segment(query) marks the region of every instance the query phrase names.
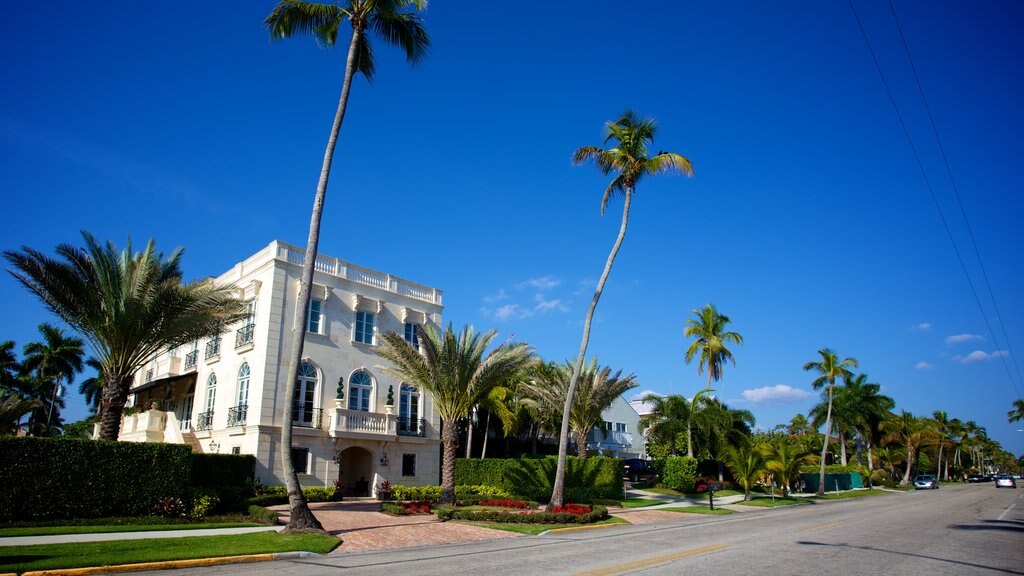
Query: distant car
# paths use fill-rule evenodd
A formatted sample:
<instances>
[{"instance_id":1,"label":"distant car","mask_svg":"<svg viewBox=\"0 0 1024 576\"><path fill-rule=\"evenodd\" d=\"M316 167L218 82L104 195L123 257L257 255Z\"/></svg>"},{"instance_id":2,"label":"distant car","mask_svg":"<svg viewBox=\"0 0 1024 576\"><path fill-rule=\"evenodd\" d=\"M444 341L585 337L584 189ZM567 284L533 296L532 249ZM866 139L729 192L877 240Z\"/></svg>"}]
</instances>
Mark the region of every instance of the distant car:
<instances>
[{"instance_id":1,"label":"distant car","mask_svg":"<svg viewBox=\"0 0 1024 576\"><path fill-rule=\"evenodd\" d=\"M988 475L974 474L970 474L967 479L968 483L981 483L988 482L992 480Z\"/></svg>"},{"instance_id":2,"label":"distant car","mask_svg":"<svg viewBox=\"0 0 1024 576\"><path fill-rule=\"evenodd\" d=\"M920 475L914 478L913 485L916 490L925 489L935 489L939 488L937 479L931 475Z\"/></svg>"},{"instance_id":3,"label":"distant car","mask_svg":"<svg viewBox=\"0 0 1024 576\"><path fill-rule=\"evenodd\" d=\"M1016 488L1016 480L1010 475L998 475L995 481L996 488L1006 487L1011 488Z\"/></svg>"},{"instance_id":4,"label":"distant car","mask_svg":"<svg viewBox=\"0 0 1024 576\"><path fill-rule=\"evenodd\" d=\"M652 481L657 475L655 468L650 461L637 458L623 460L623 476L633 482L637 482L641 480Z\"/></svg>"}]
</instances>

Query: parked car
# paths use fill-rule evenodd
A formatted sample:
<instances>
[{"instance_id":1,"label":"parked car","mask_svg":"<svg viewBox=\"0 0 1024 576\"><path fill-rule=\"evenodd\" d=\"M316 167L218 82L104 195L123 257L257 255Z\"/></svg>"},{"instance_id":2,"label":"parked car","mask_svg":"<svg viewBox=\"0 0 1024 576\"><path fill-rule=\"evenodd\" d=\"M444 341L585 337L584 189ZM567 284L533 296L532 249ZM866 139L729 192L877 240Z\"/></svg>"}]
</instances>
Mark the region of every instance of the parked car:
<instances>
[{"instance_id":1,"label":"parked car","mask_svg":"<svg viewBox=\"0 0 1024 576\"><path fill-rule=\"evenodd\" d=\"M1016 488L1016 480L1010 475L1006 474L997 476L995 483L996 488L1006 487L1011 488Z\"/></svg>"},{"instance_id":2,"label":"parked car","mask_svg":"<svg viewBox=\"0 0 1024 576\"><path fill-rule=\"evenodd\" d=\"M641 480L651 481L655 479L657 475L656 471L652 463L646 460L635 458L623 460L623 476L633 482L637 482Z\"/></svg>"},{"instance_id":3,"label":"parked car","mask_svg":"<svg viewBox=\"0 0 1024 576\"><path fill-rule=\"evenodd\" d=\"M981 483L986 482L990 480L987 476L978 474L972 474L968 476L967 481L969 483Z\"/></svg>"},{"instance_id":4,"label":"parked car","mask_svg":"<svg viewBox=\"0 0 1024 576\"><path fill-rule=\"evenodd\" d=\"M939 485L937 479L931 475L919 475L914 479L913 483L915 490L926 489L938 489Z\"/></svg>"}]
</instances>

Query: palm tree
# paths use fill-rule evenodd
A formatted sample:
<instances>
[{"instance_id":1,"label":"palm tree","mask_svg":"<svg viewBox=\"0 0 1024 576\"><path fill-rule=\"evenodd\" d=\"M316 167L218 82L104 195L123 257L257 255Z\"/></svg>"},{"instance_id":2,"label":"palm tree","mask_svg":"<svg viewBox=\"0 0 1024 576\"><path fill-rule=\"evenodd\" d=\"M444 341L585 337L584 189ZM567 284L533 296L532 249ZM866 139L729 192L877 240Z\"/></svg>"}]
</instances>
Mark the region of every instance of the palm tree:
<instances>
[{"instance_id":1,"label":"palm tree","mask_svg":"<svg viewBox=\"0 0 1024 576\"><path fill-rule=\"evenodd\" d=\"M900 415L892 417L882 422L881 430L884 434L883 443L901 445L906 451L906 471L899 485L904 486L909 485L911 472L916 459L917 451L922 447L933 444L937 439L937 435L934 430L931 421L927 419L915 417L907 411L902 411Z\"/></svg>"},{"instance_id":2,"label":"palm tree","mask_svg":"<svg viewBox=\"0 0 1024 576\"><path fill-rule=\"evenodd\" d=\"M943 449L948 446L952 445L949 433L950 429L950 420L946 411L937 410L932 413L933 430L936 432L936 443L938 447L936 470L936 480L942 479ZM945 480L948 481L948 463L946 469L947 472Z\"/></svg>"},{"instance_id":3,"label":"palm tree","mask_svg":"<svg viewBox=\"0 0 1024 576\"><path fill-rule=\"evenodd\" d=\"M64 407L62 383L71 384L76 376L83 368L84 342L79 338L65 335L63 330L44 322L39 327L43 342L30 342L23 347L22 369L31 375L40 388L37 393L42 405L42 410L37 411L30 420L30 427L34 433L49 432L55 407L58 411Z\"/></svg>"},{"instance_id":4,"label":"palm tree","mask_svg":"<svg viewBox=\"0 0 1024 576\"><path fill-rule=\"evenodd\" d=\"M616 174L603 193L601 209L603 215L610 198L621 193L624 197L624 204L619 232L610 252L585 318L582 339L565 399L559 437L559 451L551 501L548 505L548 510L563 504L564 485L569 429L570 404L584 363L593 316L616 256L625 236L633 194L639 181L646 176L675 172L692 175L693 171L690 160L676 153L662 152L650 156L647 147L654 139L657 127L653 119L637 117L632 111L628 111L618 120L605 123L605 143L614 142L614 146L607 149L596 146L584 146L575 151L573 161L576 165L593 160L603 175Z\"/></svg>"},{"instance_id":5,"label":"palm tree","mask_svg":"<svg viewBox=\"0 0 1024 576\"><path fill-rule=\"evenodd\" d=\"M4 395L0 394L0 435L17 433L19 426L19 422L24 415L38 408L41 404L38 400L31 398L22 398L15 394Z\"/></svg>"},{"instance_id":6,"label":"palm tree","mask_svg":"<svg viewBox=\"0 0 1024 576\"><path fill-rule=\"evenodd\" d=\"M730 470L734 478L744 489L744 501L750 500L750 488L755 483L766 468L766 461L762 452L748 442L729 447L725 454L725 464Z\"/></svg>"},{"instance_id":7,"label":"palm tree","mask_svg":"<svg viewBox=\"0 0 1024 576\"><path fill-rule=\"evenodd\" d=\"M1014 422L1024 420L1024 399L1018 399L1013 402L1013 409L1008 412L1008 422Z\"/></svg>"},{"instance_id":8,"label":"palm tree","mask_svg":"<svg viewBox=\"0 0 1024 576\"><path fill-rule=\"evenodd\" d=\"M2 254L13 266L12 275L39 298L48 309L83 336L102 367L104 381L101 405L102 414L100 439L114 440L118 438L123 409L135 372L160 351L220 332L225 325L245 317L243 307L232 289L219 287L210 280L182 283L180 264L183 251L179 248L166 257L157 251L151 239L143 251L135 253L130 240L121 252L111 243L102 246L89 232L83 232L85 249L62 243L56 249L59 260L25 246L21 251L6 251Z\"/></svg>"},{"instance_id":9,"label":"palm tree","mask_svg":"<svg viewBox=\"0 0 1024 576\"><path fill-rule=\"evenodd\" d=\"M828 406L825 423L825 439L822 447L818 490L817 495L824 496L826 455L828 447L832 424L831 420L834 382L839 377L847 377L851 375L850 368L859 367L856 359L851 357L840 360L835 352L826 347L817 351L821 357L820 361L806 363L802 368L806 371L813 371L818 373L819 377L812 381L812 386L816 390L828 384Z\"/></svg>"},{"instance_id":10,"label":"palm tree","mask_svg":"<svg viewBox=\"0 0 1024 576\"><path fill-rule=\"evenodd\" d=\"M773 443L765 445L762 449L765 460L765 468L772 473L776 482L782 486L784 498L788 496L790 487L800 476L800 468L814 459L814 454L802 448L797 444L786 438L782 438Z\"/></svg>"},{"instance_id":11,"label":"palm tree","mask_svg":"<svg viewBox=\"0 0 1024 576\"><path fill-rule=\"evenodd\" d=\"M701 409L694 412L693 416L695 437L694 444L701 449L695 453L702 458L710 458L718 461L719 481L723 476L722 461L729 447L741 446L749 442L752 434L751 430L755 424L755 417L750 411L739 409L732 409L715 397L701 402Z\"/></svg>"},{"instance_id":12,"label":"palm tree","mask_svg":"<svg viewBox=\"0 0 1024 576\"><path fill-rule=\"evenodd\" d=\"M683 336L696 338L688 348L685 354L685 360L687 365L699 356L698 367L698 374L702 374L706 368L708 375L708 380L706 388L709 392L712 380L719 381L722 377L722 366L727 361L731 361L735 367L735 360L730 350L725 345L729 343L742 344L743 340L739 333L726 331L726 327L731 321L729 317L719 313L713 304L708 304L700 310L691 310L694 317L687 319Z\"/></svg>"},{"instance_id":13,"label":"palm tree","mask_svg":"<svg viewBox=\"0 0 1024 576\"><path fill-rule=\"evenodd\" d=\"M345 114L354 75L359 71L369 82L373 79L375 68L369 31L373 32L387 43L401 48L410 62L417 63L429 49L429 38L416 11L425 8L427 0L349 0L342 5L313 3L296 0L282 0L264 21L273 40L284 39L300 34L310 34L324 47L332 47L337 43L339 30L347 20L352 29L341 93L326 148L315 194L297 302L298 310L308 310L319 240L323 209L335 148ZM322 531L322 527L312 514L302 493L291 456L292 434L292 406L285 401L281 407L282 433L280 452L291 511L287 531L312 529ZM296 314L292 329L290 351L284 398L292 398L301 363L305 332L303 325L305 314ZM403 12L409 7L413 8L413 13Z\"/></svg>"},{"instance_id":14,"label":"palm tree","mask_svg":"<svg viewBox=\"0 0 1024 576\"><path fill-rule=\"evenodd\" d=\"M869 472L873 468L871 455L879 424L883 420L888 417L895 404L892 398L880 393L881 387L875 383L869 383L867 374L859 374L853 377L844 379L843 394L843 402L850 408L843 408L846 412L851 413L850 425L860 438L865 440L868 448L868 466ZM860 464L860 454L858 445L858 464Z\"/></svg>"},{"instance_id":15,"label":"palm tree","mask_svg":"<svg viewBox=\"0 0 1024 576\"><path fill-rule=\"evenodd\" d=\"M422 353L405 340L404 336L391 332L384 334L379 354L394 365L382 369L396 378L431 394L442 421L443 460L442 465L442 503L455 503L455 459L458 436L457 422L469 415L470 408L494 387L503 383L525 368L532 361L532 349L524 343L505 343L490 351L485 357L484 352L496 335L494 330L479 334L468 324L459 334L455 334L450 323L441 335L430 325L425 326L419 342Z\"/></svg>"},{"instance_id":16,"label":"palm tree","mask_svg":"<svg viewBox=\"0 0 1024 576\"><path fill-rule=\"evenodd\" d=\"M484 427L484 436L480 459L486 458L490 428L491 415L497 416L502 428L503 437L507 438L517 430L519 423L519 414L515 407L516 400L514 384L506 386L496 386L480 399L478 405L486 411L487 415Z\"/></svg>"},{"instance_id":17,"label":"palm tree","mask_svg":"<svg viewBox=\"0 0 1024 576\"><path fill-rule=\"evenodd\" d=\"M102 374L103 368L99 361L94 358L89 358L84 364L95 371L95 375L82 381L79 385L79 392L83 397L90 410L92 417L96 420L100 420L100 408L102 396L103 381Z\"/></svg>"},{"instance_id":18,"label":"palm tree","mask_svg":"<svg viewBox=\"0 0 1024 576\"><path fill-rule=\"evenodd\" d=\"M656 443L670 445L670 455L677 455L677 437L686 431L688 437L687 444L690 445L691 403L682 395L659 396L653 393L644 398L643 402L651 405L651 411L640 418L640 428L646 431L651 440Z\"/></svg>"},{"instance_id":19,"label":"palm tree","mask_svg":"<svg viewBox=\"0 0 1024 576\"><path fill-rule=\"evenodd\" d=\"M17 391L17 374L21 372L21 367L16 358L14 350L16 343L12 340L0 342L0 397Z\"/></svg>"}]
</instances>

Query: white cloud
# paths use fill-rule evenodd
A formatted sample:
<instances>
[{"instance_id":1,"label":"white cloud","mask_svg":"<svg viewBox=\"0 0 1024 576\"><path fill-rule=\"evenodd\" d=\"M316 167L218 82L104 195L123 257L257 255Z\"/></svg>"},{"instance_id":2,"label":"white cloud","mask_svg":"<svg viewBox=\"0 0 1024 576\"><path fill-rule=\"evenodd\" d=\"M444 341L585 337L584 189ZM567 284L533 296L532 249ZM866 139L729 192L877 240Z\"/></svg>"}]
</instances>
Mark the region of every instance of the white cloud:
<instances>
[{"instance_id":1,"label":"white cloud","mask_svg":"<svg viewBox=\"0 0 1024 576\"><path fill-rule=\"evenodd\" d=\"M555 310L564 312L568 311L568 307L564 304L561 299L557 299L547 300L542 294L537 293L534 298L535 302L534 311L539 313L543 313L548 311Z\"/></svg>"},{"instance_id":2,"label":"white cloud","mask_svg":"<svg viewBox=\"0 0 1024 576\"><path fill-rule=\"evenodd\" d=\"M526 280L516 285L516 287L520 289L529 288L533 288L539 290L549 290L560 285L561 281L551 276L545 276L543 277L535 278Z\"/></svg>"},{"instance_id":3,"label":"white cloud","mask_svg":"<svg viewBox=\"0 0 1024 576\"><path fill-rule=\"evenodd\" d=\"M983 337L979 335L965 333L963 334L953 335L946 338L945 341L947 345L952 345L966 342L977 341L983 340Z\"/></svg>"},{"instance_id":4,"label":"white cloud","mask_svg":"<svg viewBox=\"0 0 1024 576\"><path fill-rule=\"evenodd\" d=\"M1007 352L1002 350L997 350L991 353L987 353L981 350L976 350L965 356L957 355L953 359L963 364L969 364L986 361L990 361L997 358L1007 356Z\"/></svg>"},{"instance_id":5,"label":"white cloud","mask_svg":"<svg viewBox=\"0 0 1024 576\"><path fill-rule=\"evenodd\" d=\"M931 370L935 367L933 365L927 362L923 361L916 363L915 368L919 370Z\"/></svg>"},{"instance_id":6,"label":"white cloud","mask_svg":"<svg viewBox=\"0 0 1024 576\"><path fill-rule=\"evenodd\" d=\"M628 401L637 401L642 400L648 396L651 395L662 397L665 396L653 390L648 389L646 390L638 391L632 394L628 397Z\"/></svg>"},{"instance_id":7,"label":"white cloud","mask_svg":"<svg viewBox=\"0 0 1024 576\"><path fill-rule=\"evenodd\" d=\"M811 395L807 391L794 388L784 384L779 384L774 386L769 386L743 391L742 395L745 400L753 404L788 404L798 402L806 399Z\"/></svg>"},{"instance_id":8,"label":"white cloud","mask_svg":"<svg viewBox=\"0 0 1024 576\"><path fill-rule=\"evenodd\" d=\"M931 330L932 326L929 322L924 322L919 324L911 326L910 329L912 331L920 331L925 332Z\"/></svg>"},{"instance_id":9,"label":"white cloud","mask_svg":"<svg viewBox=\"0 0 1024 576\"><path fill-rule=\"evenodd\" d=\"M496 294L484 297L483 301L487 303L491 303L500 301L508 299L509 297L504 289L500 289Z\"/></svg>"},{"instance_id":10,"label":"white cloud","mask_svg":"<svg viewBox=\"0 0 1024 576\"><path fill-rule=\"evenodd\" d=\"M516 316L519 305L517 304L507 304L497 309L494 314L497 319L502 320L506 320Z\"/></svg>"}]
</instances>

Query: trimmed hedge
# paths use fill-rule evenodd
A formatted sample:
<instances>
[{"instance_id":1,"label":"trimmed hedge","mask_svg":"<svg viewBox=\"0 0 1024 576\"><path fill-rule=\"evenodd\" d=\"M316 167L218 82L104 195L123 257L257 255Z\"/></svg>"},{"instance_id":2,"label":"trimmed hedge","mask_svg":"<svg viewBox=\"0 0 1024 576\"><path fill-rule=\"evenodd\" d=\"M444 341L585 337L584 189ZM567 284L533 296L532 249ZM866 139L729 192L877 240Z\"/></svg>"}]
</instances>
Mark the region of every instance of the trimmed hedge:
<instances>
[{"instance_id":1,"label":"trimmed hedge","mask_svg":"<svg viewBox=\"0 0 1024 576\"><path fill-rule=\"evenodd\" d=\"M661 482L669 488L686 493L691 493L696 489L697 477L698 461L694 458L686 456L668 456L664 461Z\"/></svg>"},{"instance_id":2,"label":"trimmed hedge","mask_svg":"<svg viewBox=\"0 0 1024 576\"><path fill-rule=\"evenodd\" d=\"M585 514L534 512L536 513L514 513L506 511L477 511L461 510L450 508L441 508L434 511L440 521L455 520L482 521L489 522L527 524L586 524L603 520L609 517L607 508L603 506L593 506L591 512Z\"/></svg>"},{"instance_id":3,"label":"trimmed hedge","mask_svg":"<svg viewBox=\"0 0 1024 576\"><path fill-rule=\"evenodd\" d=\"M287 489L285 486L271 486L264 487L259 495L247 499L247 505L266 506L270 506L288 504ZM334 488L316 487L308 487L301 489L308 503L309 502L325 502L332 501L335 490Z\"/></svg>"},{"instance_id":4,"label":"trimmed hedge","mask_svg":"<svg viewBox=\"0 0 1024 576\"><path fill-rule=\"evenodd\" d=\"M256 457L252 455L212 454L192 453L192 468L190 484L195 487L244 486L251 482L255 476Z\"/></svg>"},{"instance_id":5,"label":"trimmed hedge","mask_svg":"<svg viewBox=\"0 0 1024 576\"><path fill-rule=\"evenodd\" d=\"M855 465L845 465L836 464L834 465L825 465L825 472L827 474L860 473L863 467ZM803 474L820 473L820 464L815 464L813 465L805 465L800 467L800 473Z\"/></svg>"},{"instance_id":6,"label":"trimmed hedge","mask_svg":"<svg viewBox=\"0 0 1024 576\"><path fill-rule=\"evenodd\" d=\"M150 513L155 502L162 497L185 498L191 471L191 449L188 445L100 441L58 438L0 437L0 520L75 518L146 515Z\"/></svg>"},{"instance_id":7,"label":"trimmed hedge","mask_svg":"<svg viewBox=\"0 0 1024 576\"><path fill-rule=\"evenodd\" d=\"M407 501L415 501L428 500L434 502L440 501L442 493L442 486L412 486L392 485L391 493L394 500ZM502 488L484 485L456 485L455 490L457 500L461 502L470 500L494 498L511 498L512 494Z\"/></svg>"},{"instance_id":8,"label":"trimmed hedge","mask_svg":"<svg viewBox=\"0 0 1024 576\"><path fill-rule=\"evenodd\" d=\"M550 456L541 458L497 459L457 459L455 478L457 490L459 485L483 485L501 488L509 494L520 496L529 500L546 501L550 500L558 458ZM593 457L584 459L568 456L567 461L564 501L582 502L604 499L622 499L624 495L621 460L607 457Z\"/></svg>"}]
</instances>

